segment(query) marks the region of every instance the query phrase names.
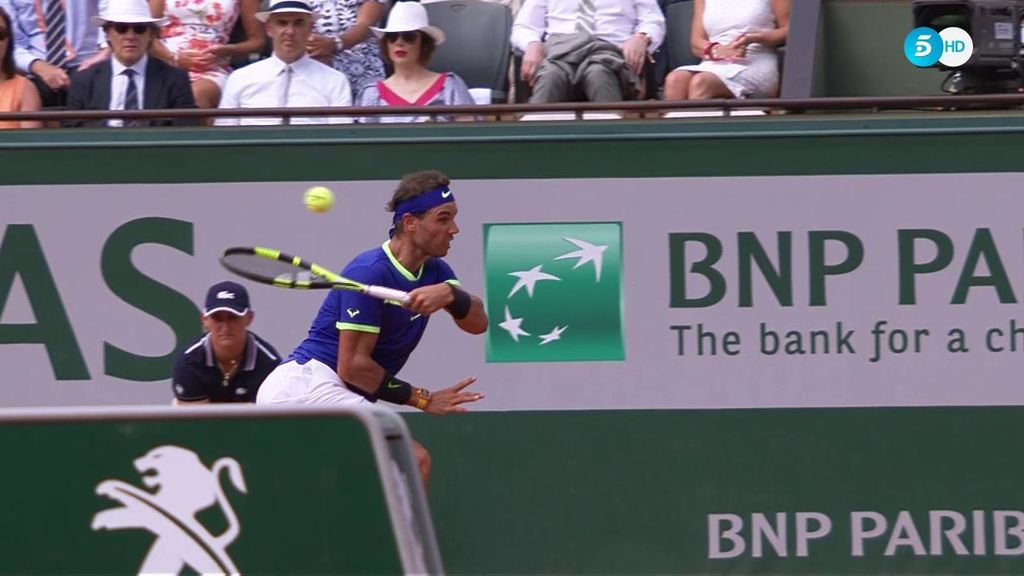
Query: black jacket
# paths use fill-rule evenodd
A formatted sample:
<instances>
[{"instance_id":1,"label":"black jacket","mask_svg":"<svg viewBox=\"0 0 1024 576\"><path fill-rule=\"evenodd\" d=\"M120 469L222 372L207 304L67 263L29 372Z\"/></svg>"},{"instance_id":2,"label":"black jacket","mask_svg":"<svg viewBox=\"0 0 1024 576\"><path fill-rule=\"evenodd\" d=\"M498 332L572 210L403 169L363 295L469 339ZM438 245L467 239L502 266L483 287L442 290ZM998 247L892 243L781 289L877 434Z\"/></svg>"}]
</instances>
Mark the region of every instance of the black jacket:
<instances>
[{"instance_id":1,"label":"black jacket","mask_svg":"<svg viewBox=\"0 0 1024 576\"><path fill-rule=\"evenodd\" d=\"M146 69L144 94L142 96L142 108L147 110L185 108L196 108L188 74L184 71L170 66L158 59L149 56ZM72 75L67 106L69 110L108 110L110 105L110 92L112 69L112 61L108 60ZM140 125L191 125L198 124L198 119L164 119L140 122ZM103 126L105 121L74 122L75 125Z\"/></svg>"}]
</instances>

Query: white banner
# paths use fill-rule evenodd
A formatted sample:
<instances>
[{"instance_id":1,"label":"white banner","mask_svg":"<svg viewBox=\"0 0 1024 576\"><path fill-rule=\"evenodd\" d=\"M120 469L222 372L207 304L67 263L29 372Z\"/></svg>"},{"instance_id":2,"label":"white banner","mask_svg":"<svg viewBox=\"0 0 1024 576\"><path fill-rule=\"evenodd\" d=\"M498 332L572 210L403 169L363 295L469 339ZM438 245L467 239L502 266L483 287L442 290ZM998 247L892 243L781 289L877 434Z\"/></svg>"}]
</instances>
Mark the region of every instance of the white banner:
<instances>
[{"instance_id":1,"label":"white banner","mask_svg":"<svg viewBox=\"0 0 1024 576\"><path fill-rule=\"evenodd\" d=\"M437 314L401 377L433 390L477 374L476 388L487 395L479 410L559 409L979 405L1024 403L1018 370L1024 349L1024 317L1017 303L1024 295L1024 205L1019 174L973 174L662 179L487 180L454 182L460 230L448 259L467 289L486 300L492 326L485 337L459 333L446 314ZM385 209L394 181L184 185L12 186L0 188L0 209L6 226L0 258L0 406L165 403L172 397L167 380L139 381L122 375L151 373L177 343L172 324L186 298L200 304L207 286L230 275L216 263L222 249L237 245L267 245L340 269L353 255L384 242L391 218ZM252 328L286 354L302 339L324 295L249 284L257 317ZM332 212L313 215L302 206L302 190L315 183L330 186L339 198ZM71 330L62 329L47 287L47 269ZM40 249L48 266L33 264Z\"/></svg>"}]
</instances>

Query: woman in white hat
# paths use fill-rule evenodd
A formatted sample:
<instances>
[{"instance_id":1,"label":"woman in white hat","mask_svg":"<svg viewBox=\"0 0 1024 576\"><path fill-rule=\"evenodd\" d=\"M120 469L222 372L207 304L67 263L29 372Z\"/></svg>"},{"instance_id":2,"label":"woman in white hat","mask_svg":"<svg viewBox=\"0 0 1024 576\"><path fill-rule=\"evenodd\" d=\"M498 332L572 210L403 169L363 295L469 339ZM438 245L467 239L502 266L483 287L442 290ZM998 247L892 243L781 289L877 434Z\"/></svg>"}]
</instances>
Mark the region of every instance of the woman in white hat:
<instances>
[{"instance_id":1,"label":"woman in white hat","mask_svg":"<svg viewBox=\"0 0 1024 576\"><path fill-rule=\"evenodd\" d=\"M171 65L188 71L195 100L199 108L216 108L228 75L231 71L229 64L231 58L262 51L266 41L264 26L254 17L260 6L260 0L192 0L188 2L177 0L148 0L153 16L166 19L160 34L161 41L153 43L152 54ZM246 39L236 43L229 43L229 36L240 17Z\"/></svg>"},{"instance_id":2,"label":"woman in white hat","mask_svg":"<svg viewBox=\"0 0 1024 576\"><path fill-rule=\"evenodd\" d=\"M393 68L393 74L384 80L366 86L358 98L358 106L417 106L472 105L474 101L464 81L452 72L437 73L426 68L437 45L443 43L445 36L439 28L429 25L427 11L418 1L404 1L396 4L391 11L385 28L371 28L380 39L382 56ZM431 120L431 116L373 116L360 119L361 122L419 122ZM453 117L438 115L436 121L450 121Z\"/></svg>"}]
</instances>

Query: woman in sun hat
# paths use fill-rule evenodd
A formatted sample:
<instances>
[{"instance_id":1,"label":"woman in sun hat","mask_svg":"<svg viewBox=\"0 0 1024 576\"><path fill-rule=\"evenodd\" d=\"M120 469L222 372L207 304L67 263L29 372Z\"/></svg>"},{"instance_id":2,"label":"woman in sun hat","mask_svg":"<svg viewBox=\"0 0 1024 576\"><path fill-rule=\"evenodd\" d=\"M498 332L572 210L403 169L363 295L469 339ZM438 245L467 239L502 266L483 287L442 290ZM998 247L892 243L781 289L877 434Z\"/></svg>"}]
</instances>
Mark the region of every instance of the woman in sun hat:
<instances>
[{"instance_id":1,"label":"woman in sun hat","mask_svg":"<svg viewBox=\"0 0 1024 576\"><path fill-rule=\"evenodd\" d=\"M406 1L397 3L389 15L385 28L371 28L380 39L382 56L394 69L393 74L385 79L365 87L359 97L358 106L426 106L473 105L474 101L464 81L454 73L448 72L439 73L426 68L436 47L444 41L445 35L440 29L429 24L426 9L418 2ZM362 118L361 122L419 122L431 120L429 115L419 116L378 116ZM451 115L438 115L435 119L439 121L452 121Z\"/></svg>"}]
</instances>

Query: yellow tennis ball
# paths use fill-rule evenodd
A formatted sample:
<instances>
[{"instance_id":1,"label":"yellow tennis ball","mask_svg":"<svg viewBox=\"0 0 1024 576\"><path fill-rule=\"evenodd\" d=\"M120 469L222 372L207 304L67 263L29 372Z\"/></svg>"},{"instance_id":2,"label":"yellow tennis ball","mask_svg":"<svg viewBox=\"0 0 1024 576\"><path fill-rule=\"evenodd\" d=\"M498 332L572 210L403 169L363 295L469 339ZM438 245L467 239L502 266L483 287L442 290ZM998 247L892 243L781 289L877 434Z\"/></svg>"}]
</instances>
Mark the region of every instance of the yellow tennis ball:
<instances>
[{"instance_id":1,"label":"yellow tennis ball","mask_svg":"<svg viewBox=\"0 0 1024 576\"><path fill-rule=\"evenodd\" d=\"M314 186L307 189L304 194L304 203L307 209L315 213L322 213L330 210L334 202L334 194L330 189L323 186Z\"/></svg>"}]
</instances>

